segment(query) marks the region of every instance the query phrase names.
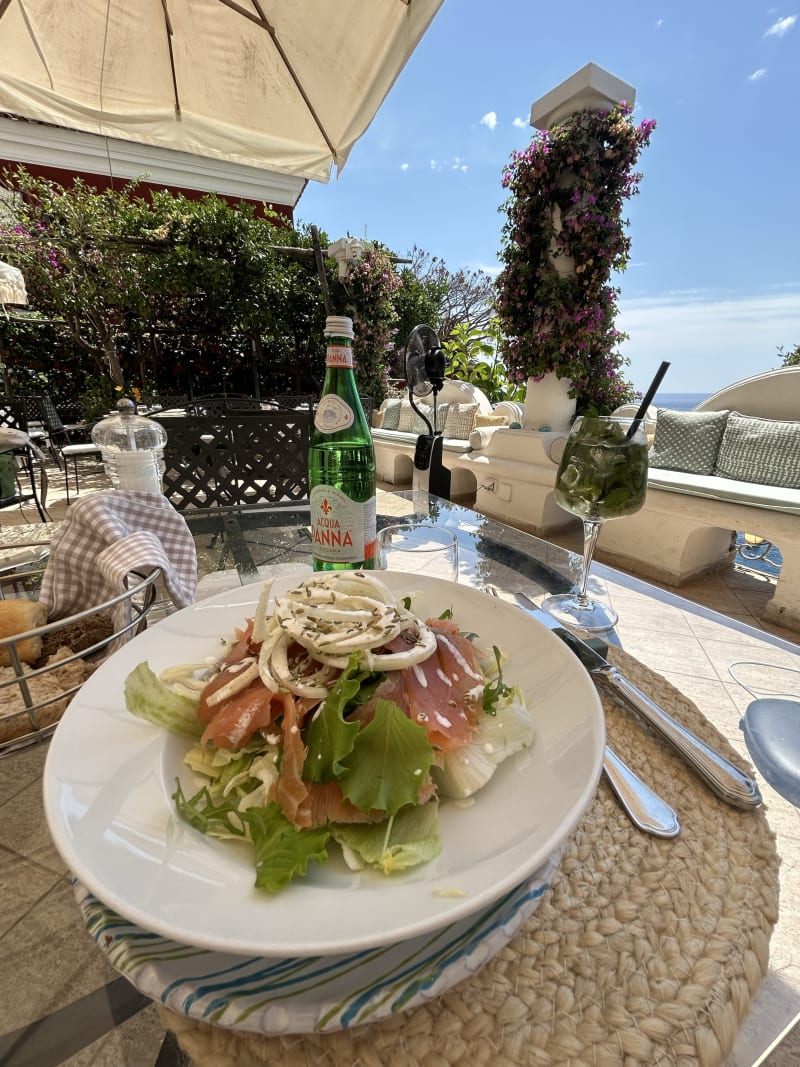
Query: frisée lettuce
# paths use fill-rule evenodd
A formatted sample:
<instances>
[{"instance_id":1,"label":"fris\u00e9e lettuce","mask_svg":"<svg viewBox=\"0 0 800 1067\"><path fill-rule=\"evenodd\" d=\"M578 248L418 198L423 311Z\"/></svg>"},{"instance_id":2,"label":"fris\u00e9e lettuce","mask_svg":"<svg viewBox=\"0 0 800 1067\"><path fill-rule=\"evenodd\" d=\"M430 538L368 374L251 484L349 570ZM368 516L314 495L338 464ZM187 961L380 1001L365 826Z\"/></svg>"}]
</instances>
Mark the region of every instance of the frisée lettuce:
<instances>
[{"instance_id":1,"label":"fris\u00e9e lettuce","mask_svg":"<svg viewBox=\"0 0 800 1067\"><path fill-rule=\"evenodd\" d=\"M389 875L432 860L442 848L438 815L440 797L467 798L487 783L502 760L533 743L533 726L520 690L503 680L501 651L481 652L474 634L464 634L447 611L438 619L419 620L378 578L363 571L313 575L276 602L270 615L266 586L252 619L229 640L219 662L176 666L158 675L142 663L125 680L125 700L132 713L194 741L184 759L200 785L190 790L178 779L173 798L179 817L205 835L249 843L255 857L256 886L275 893L328 858L329 847L336 843L349 867L371 867Z\"/></svg>"}]
</instances>

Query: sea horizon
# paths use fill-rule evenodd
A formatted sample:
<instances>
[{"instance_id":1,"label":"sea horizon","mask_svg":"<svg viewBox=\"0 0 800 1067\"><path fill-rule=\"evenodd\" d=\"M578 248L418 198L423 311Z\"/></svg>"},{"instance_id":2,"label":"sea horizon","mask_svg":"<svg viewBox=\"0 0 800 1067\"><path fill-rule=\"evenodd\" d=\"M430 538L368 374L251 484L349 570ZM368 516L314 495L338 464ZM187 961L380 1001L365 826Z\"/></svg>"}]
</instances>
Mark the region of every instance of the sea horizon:
<instances>
[{"instance_id":1,"label":"sea horizon","mask_svg":"<svg viewBox=\"0 0 800 1067\"><path fill-rule=\"evenodd\" d=\"M710 392L699 393L681 392L657 392L652 402L652 406L658 408L666 408L674 410L691 410L714 394Z\"/></svg>"}]
</instances>

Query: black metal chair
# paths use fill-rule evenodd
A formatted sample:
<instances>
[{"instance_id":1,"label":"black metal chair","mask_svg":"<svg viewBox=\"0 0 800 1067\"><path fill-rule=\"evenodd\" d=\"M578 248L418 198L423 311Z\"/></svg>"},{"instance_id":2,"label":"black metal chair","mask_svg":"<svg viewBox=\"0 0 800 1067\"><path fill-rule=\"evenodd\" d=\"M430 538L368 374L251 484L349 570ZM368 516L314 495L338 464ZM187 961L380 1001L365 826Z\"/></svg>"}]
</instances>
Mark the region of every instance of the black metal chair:
<instances>
[{"instance_id":1,"label":"black metal chair","mask_svg":"<svg viewBox=\"0 0 800 1067\"><path fill-rule=\"evenodd\" d=\"M37 437L28 425L25 407L19 400L5 399L0 401L0 428L16 430L27 435L33 446L24 444L17 448L10 448L0 453L0 462L5 468L3 473L9 477L0 479L0 508L6 508L33 500L42 522L49 521L45 509L47 490L47 476L42 463L40 476L41 490L37 490L34 461L38 451L36 445ZM30 485L30 491L23 489L20 479L20 474L23 470ZM38 434L40 440L44 434Z\"/></svg>"},{"instance_id":2,"label":"black metal chair","mask_svg":"<svg viewBox=\"0 0 800 1067\"><path fill-rule=\"evenodd\" d=\"M186 405L187 413L194 415L213 417L241 412L258 411L262 409L261 401L255 398L230 394L197 397Z\"/></svg>"},{"instance_id":3,"label":"black metal chair","mask_svg":"<svg viewBox=\"0 0 800 1067\"><path fill-rule=\"evenodd\" d=\"M167 430L167 443L164 449L165 470L163 480L164 494L177 510L218 507L225 508L308 503L308 447L312 414L310 410L268 410L255 412L228 413L216 416L154 416Z\"/></svg>"},{"instance_id":4,"label":"black metal chair","mask_svg":"<svg viewBox=\"0 0 800 1067\"><path fill-rule=\"evenodd\" d=\"M283 410L299 410L306 408L313 410L317 401L317 397L313 394L285 394L277 395L265 401L265 405Z\"/></svg>"},{"instance_id":5,"label":"black metal chair","mask_svg":"<svg viewBox=\"0 0 800 1067\"><path fill-rule=\"evenodd\" d=\"M66 503L70 504L69 461L72 461L76 495L80 493L78 462L82 458L91 457L99 460L101 456L101 448L90 442L73 442L68 428L64 425L51 397L46 394L24 397L28 420L33 421L38 417L47 439L50 450L60 469L63 469L65 475Z\"/></svg>"},{"instance_id":6,"label":"black metal chair","mask_svg":"<svg viewBox=\"0 0 800 1067\"><path fill-rule=\"evenodd\" d=\"M188 394L153 394L144 401L153 414L157 410L162 410L185 409L189 401Z\"/></svg>"}]
</instances>

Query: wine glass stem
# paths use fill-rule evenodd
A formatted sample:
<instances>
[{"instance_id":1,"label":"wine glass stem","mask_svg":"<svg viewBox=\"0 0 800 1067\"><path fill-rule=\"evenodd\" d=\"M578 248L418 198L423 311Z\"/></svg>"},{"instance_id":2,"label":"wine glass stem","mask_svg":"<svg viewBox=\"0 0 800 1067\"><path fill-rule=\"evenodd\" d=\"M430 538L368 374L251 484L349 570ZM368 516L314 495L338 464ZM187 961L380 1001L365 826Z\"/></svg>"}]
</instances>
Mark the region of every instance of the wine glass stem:
<instances>
[{"instance_id":1,"label":"wine glass stem","mask_svg":"<svg viewBox=\"0 0 800 1067\"><path fill-rule=\"evenodd\" d=\"M587 593L587 587L590 568L596 544L601 530L602 521L584 520L584 531L583 562L580 591L577 596L578 601L583 605L588 606L590 602Z\"/></svg>"}]
</instances>

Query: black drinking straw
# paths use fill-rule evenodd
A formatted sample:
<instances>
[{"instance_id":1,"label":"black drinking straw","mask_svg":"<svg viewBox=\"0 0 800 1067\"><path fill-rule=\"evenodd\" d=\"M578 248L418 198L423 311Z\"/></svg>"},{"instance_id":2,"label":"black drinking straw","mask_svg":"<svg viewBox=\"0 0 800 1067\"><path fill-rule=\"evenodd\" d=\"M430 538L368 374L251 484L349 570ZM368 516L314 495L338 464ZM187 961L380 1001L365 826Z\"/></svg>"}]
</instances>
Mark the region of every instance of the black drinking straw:
<instances>
[{"instance_id":1,"label":"black drinking straw","mask_svg":"<svg viewBox=\"0 0 800 1067\"><path fill-rule=\"evenodd\" d=\"M626 437L631 438L636 432L654 396L670 365L669 361L663 361L655 375L653 380L643 398L635 416L627 432Z\"/></svg>"}]
</instances>

